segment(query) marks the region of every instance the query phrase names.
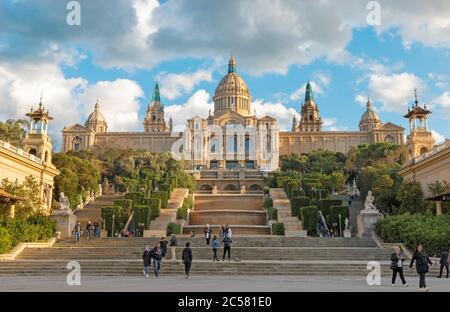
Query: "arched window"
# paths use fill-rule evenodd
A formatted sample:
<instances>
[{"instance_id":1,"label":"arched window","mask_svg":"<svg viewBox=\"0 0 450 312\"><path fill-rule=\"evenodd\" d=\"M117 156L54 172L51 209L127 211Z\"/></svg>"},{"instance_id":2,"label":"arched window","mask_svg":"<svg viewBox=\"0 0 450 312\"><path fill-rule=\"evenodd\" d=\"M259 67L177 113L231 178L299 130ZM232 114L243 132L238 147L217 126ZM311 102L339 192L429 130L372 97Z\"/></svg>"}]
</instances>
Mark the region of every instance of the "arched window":
<instances>
[{"instance_id":1,"label":"arched window","mask_svg":"<svg viewBox=\"0 0 450 312\"><path fill-rule=\"evenodd\" d=\"M420 150L420 155L422 155L428 152L428 149L425 147L421 147Z\"/></svg>"},{"instance_id":2,"label":"arched window","mask_svg":"<svg viewBox=\"0 0 450 312\"><path fill-rule=\"evenodd\" d=\"M37 156L37 150L33 148L29 150L29 154L36 156Z\"/></svg>"},{"instance_id":3,"label":"arched window","mask_svg":"<svg viewBox=\"0 0 450 312\"><path fill-rule=\"evenodd\" d=\"M313 119L313 115L310 115L309 118L309 119L312 123Z\"/></svg>"},{"instance_id":4,"label":"arched window","mask_svg":"<svg viewBox=\"0 0 450 312\"><path fill-rule=\"evenodd\" d=\"M77 136L73 139L72 144L73 142L73 149L76 150L80 150L81 148L81 144L82 140L81 137Z\"/></svg>"},{"instance_id":5,"label":"arched window","mask_svg":"<svg viewBox=\"0 0 450 312\"><path fill-rule=\"evenodd\" d=\"M48 162L48 151L46 151L44 155L44 161L47 162Z\"/></svg>"}]
</instances>

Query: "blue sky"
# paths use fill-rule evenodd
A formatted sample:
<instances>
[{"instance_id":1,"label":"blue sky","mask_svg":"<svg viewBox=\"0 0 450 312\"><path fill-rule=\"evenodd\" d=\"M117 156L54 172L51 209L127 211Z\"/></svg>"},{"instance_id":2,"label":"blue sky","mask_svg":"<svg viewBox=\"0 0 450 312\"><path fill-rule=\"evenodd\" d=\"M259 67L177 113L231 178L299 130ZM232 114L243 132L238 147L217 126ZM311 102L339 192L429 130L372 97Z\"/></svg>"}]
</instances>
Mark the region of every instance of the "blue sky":
<instances>
[{"instance_id":1,"label":"blue sky","mask_svg":"<svg viewBox=\"0 0 450 312\"><path fill-rule=\"evenodd\" d=\"M281 1L173 1L139 0L81 1L81 26L69 26L66 22L68 1L0 0L0 119L21 117L37 102L42 91L46 105L55 119L51 133L58 146L62 127L77 123L84 124L98 97L111 131L141 131L146 109L151 97L155 78L159 81L167 117L173 117L177 130L182 130L186 119L195 115L206 116L211 106L216 85L226 73L230 52L234 51L238 64L238 71L248 84L258 115L271 115L277 118L282 129L290 129L293 114L298 113L304 96L304 87L308 79L312 81L316 99L326 130L356 130L369 95L383 122L389 121L407 128L403 115L414 100L414 88L418 89L419 101L428 105L433 112L429 123L439 141L450 137L450 5L448 1L389 1L380 1L380 25L367 25L367 15L374 11L367 8L368 1L350 0L341 2Z\"/></svg>"}]
</instances>

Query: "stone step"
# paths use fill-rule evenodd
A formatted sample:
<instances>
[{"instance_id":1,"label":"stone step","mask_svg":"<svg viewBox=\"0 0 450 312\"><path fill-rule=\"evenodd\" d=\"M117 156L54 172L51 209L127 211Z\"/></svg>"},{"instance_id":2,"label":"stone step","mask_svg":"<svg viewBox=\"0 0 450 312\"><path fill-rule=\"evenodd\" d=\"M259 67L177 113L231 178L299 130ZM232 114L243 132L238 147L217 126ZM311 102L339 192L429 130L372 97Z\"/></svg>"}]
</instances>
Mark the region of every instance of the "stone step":
<instances>
[{"instance_id":1,"label":"stone step","mask_svg":"<svg viewBox=\"0 0 450 312\"><path fill-rule=\"evenodd\" d=\"M265 225L236 225L230 224L232 231L233 235L237 234L242 235L270 235L270 227ZM183 233L188 235L192 231L197 235L203 235L203 232L205 225L185 225L183 228ZM213 232L213 235L219 235L219 229L220 225L216 224L210 223L210 226Z\"/></svg>"}]
</instances>

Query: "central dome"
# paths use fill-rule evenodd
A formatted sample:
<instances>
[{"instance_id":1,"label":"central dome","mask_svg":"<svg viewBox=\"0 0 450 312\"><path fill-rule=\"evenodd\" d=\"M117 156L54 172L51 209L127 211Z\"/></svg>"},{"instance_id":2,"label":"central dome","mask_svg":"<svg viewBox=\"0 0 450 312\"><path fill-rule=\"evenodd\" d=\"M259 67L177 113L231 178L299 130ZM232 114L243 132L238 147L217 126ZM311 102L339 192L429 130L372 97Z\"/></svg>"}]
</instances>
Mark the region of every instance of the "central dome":
<instances>
[{"instance_id":1,"label":"central dome","mask_svg":"<svg viewBox=\"0 0 450 312\"><path fill-rule=\"evenodd\" d=\"M215 91L214 102L214 114L217 116L221 115L227 112L233 111L246 116L251 115L251 104L252 98L245 82L236 72L236 60L232 54L228 66L228 73L220 82Z\"/></svg>"}]
</instances>

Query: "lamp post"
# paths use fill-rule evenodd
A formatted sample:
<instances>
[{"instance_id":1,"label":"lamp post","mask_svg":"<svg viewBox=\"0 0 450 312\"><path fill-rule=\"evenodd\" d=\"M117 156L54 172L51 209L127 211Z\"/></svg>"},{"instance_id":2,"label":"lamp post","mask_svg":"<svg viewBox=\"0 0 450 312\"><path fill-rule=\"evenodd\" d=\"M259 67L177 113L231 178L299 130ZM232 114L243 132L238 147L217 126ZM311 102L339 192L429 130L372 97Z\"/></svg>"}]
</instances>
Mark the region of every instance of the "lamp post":
<instances>
[{"instance_id":1,"label":"lamp post","mask_svg":"<svg viewBox=\"0 0 450 312\"><path fill-rule=\"evenodd\" d=\"M341 214L339 214L339 237L343 236L342 235L341 230Z\"/></svg>"},{"instance_id":2,"label":"lamp post","mask_svg":"<svg viewBox=\"0 0 450 312\"><path fill-rule=\"evenodd\" d=\"M112 235L110 236L114 237L114 225L115 221L114 223L115 219L115 214L113 214L112 217Z\"/></svg>"}]
</instances>

